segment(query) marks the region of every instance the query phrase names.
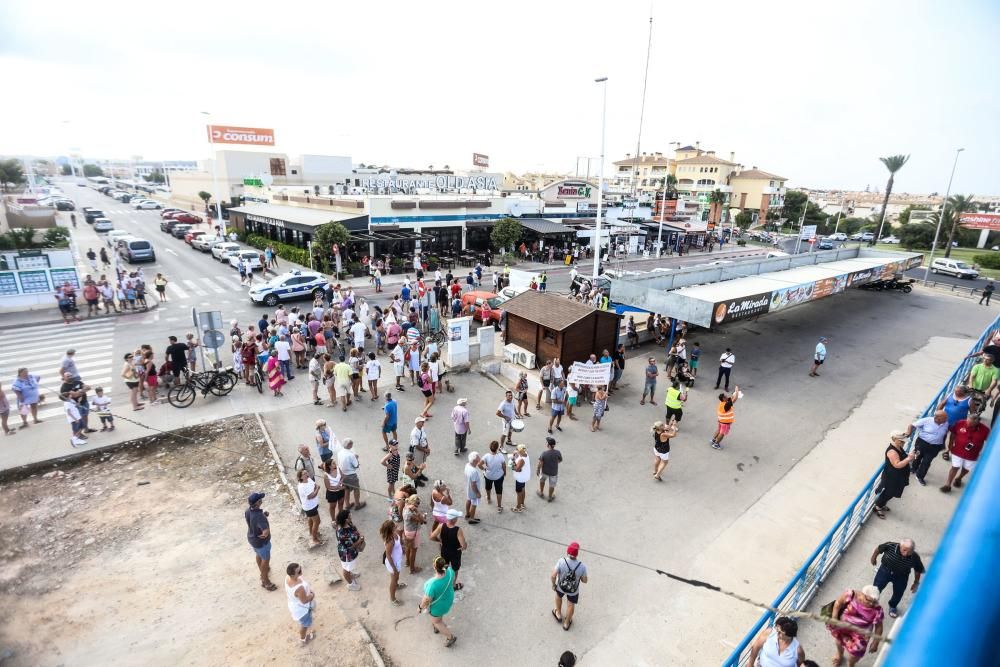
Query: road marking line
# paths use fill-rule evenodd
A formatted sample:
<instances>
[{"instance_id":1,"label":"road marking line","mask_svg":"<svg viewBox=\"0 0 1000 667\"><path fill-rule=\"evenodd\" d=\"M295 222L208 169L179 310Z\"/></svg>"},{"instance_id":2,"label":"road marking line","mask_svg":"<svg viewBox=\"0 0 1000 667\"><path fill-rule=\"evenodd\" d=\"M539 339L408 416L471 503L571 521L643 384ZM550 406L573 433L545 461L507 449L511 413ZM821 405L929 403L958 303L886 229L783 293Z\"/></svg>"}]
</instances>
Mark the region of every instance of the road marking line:
<instances>
[{"instance_id":1,"label":"road marking line","mask_svg":"<svg viewBox=\"0 0 1000 667\"><path fill-rule=\"evenodd\" d=\"M200 280L211 288L214 292L219 293L224 293L227 291L215 283L212 278L201 278Z\"/></svg>"},{"instance_id":2,"label":"road marking line","mask_svg":"<svg viewBox=\"0 0 1000 667\"><path fill-rule=\"evenodd\" d=\"M166 250L165 251L175 256L178 256L178 254L172 249L168 247L164 249Z\"/></svg>"},{"instance_id":3,"label":"road marking line","mask_svg":"<svg viewBox=\"0 0 1000 667\"><path fill-rule=\"evenodd\" d=\"M190 290L194 293L199 296L206 296L209 294L200 288L193 280L189 279L184 279L183 281L188 288Z\"/></svg>"}]
</instances>

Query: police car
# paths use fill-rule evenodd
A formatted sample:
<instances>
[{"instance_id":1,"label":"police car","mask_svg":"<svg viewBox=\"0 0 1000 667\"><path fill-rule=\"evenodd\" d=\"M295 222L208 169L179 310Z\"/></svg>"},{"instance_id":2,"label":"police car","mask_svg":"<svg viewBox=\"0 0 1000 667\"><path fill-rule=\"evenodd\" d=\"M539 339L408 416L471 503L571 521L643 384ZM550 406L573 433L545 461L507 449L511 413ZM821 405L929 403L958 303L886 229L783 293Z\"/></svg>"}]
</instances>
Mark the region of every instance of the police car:
<instances>
[{"instance_id":1,"label":"police car","mask_svg":"<svg viewBox=\"0 0 1000 667\"><path fill-rule=\"evenodd\" d=\"M278 276L259 286L252 287L249 291L250 300L256 304L263 304L269 307L275 307L278 303L291 300L313 298L317 295L321 295L327 283L326 277L321 273L309 271L293 271Z\"/></svg>"}]
</instances>

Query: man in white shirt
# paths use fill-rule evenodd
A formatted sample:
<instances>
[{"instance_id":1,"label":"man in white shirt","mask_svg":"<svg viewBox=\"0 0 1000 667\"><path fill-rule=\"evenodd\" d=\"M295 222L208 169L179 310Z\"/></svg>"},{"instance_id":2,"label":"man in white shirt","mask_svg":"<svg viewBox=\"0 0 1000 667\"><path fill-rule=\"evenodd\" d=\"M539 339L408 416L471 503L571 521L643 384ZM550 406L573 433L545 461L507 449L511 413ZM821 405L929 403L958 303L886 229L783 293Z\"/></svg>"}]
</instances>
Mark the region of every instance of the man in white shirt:
<instances>
[{"instance_id":1,"label":"man in white shirt","mask_svg":"<svg viewBox=\"0 0 1000 667\"><path fill-rule=\"evenodd\" d=\"M824 363L827 353L826 345L827 339L826 337L820 337L814 352L814 362L809 375L812 377L818 377L818 368Z\"/></svg>"},{"instance_id":2,"label":"man in white shirt","mask_svg":"<svg viewBox=\"0 0 1000 667\"><path fill-rule=\"evenodd\" d=\"M466 510L466 515L467 519L470 524L476 524L480 523L480 519L476 518L475 514L481 498L482 492L482 485L479 468L481 460L478 452L471 452L468 456L468 462L465 467L466 489L467 493Z\"/></svg>"},{"instance_id":3,"label":"man in white shirt","mask_svg":"<svg viewBox=\"0 0 1000 667\"><path fill-rule=\"evenodd\" d=\"M343 481L346 491L345 499L347 503L346 508L361 509L367 504L360 501L360 484L358 476L359 458L353 451L353 440L345 439L342 443L341 449L337 453L337 466L343 477ZM352 491L354 495L354 503L350 503Z\"/></svg>"},{"instance_id":4,"label":"man in white shirt","mask_svg":"<svg viewBox=\"0 0 1000 667\"><path fill-rule=\"evenodd\" d=\"M517 415L515 406L513 402L513 394L510 390L506 391L504 401L499 404L496 414L501 420L501 429L500 446L502 450L506 441L511 438L511 422Z\"/></svg>"},{"instance_id":5,"label":"man in white shirt","mask_svg":"<svg viewBox=\"0 0 1000 667\"><path fill-rule=\"evenodd\" d=\"M274 343L274 348L277 352L277 357L279 362L282 375L288 380L294 379L294 375L291 374L291 368L290 364L291 356L291 347L286 335L280 335L279 340Z\"/></svg>"},{"instance_id":6,"label":"man in white shirt","mask_svg":"<svg viewBox=\"0 0 1000 667\"><path fill-rule=\"evenodd\" d=\"M409 451L413 454L415 464L419 465L425 463L431 452L428 441L426 432L423 428L427 418L421 416L415 417L415 426L410 435L410 440ZM428 481L427 476L421 473L419 478L423 481Z\"/></svg>"},{"instance_id":7,"label":"man in white shirt","mask_svg":"<svg viewBox=\"0 0 1000 667\"><path fill-rule=\"evenodd\" d=\"M720 357L720 364L715 389L719 389L723 376L725 379L725 391L729 392L729 387L731 370L735 362L735 357L730 348L726 348L725 352Z\"/></svg>"},{"instance_id":8,"label":"man in white shirt","mask_svg":"<svg viewBox=\"0 0 1000 667\"><path fill-rule=\"evenodd\" d=\"M318 395L318 389L322 380L322 370L323 364L321 358L323 353L318 350L309 363L308 370L312 392L312 396L314 405L322 405L322 401Z\"/></svg>"},{"instance_id":9,"label":"man in white shirt","mask_svg":"<svg viewBox=\"0 0 1000 667\"><path fill-rule=\"evenodd\" d=\"M948 415L944 410L936 410L932 416L919 419L910 424L906 431L906 437L910 436L916 429L917 435L915 446L916 457L912 463L912 467L918 482L923 486L926 486L925 477L932 462L944 448L947 436L949 432Z\"/></svg>"},{"instance_id":10,"label":"man in white shirt","mask_svg":"<svg viewBox=\"0 0 1000 667\"><path fill-rule=\"evenodd\" d=\"M349 330L353 339L354 345L359 351L363 351L365 342L365 337L368 330L364 323L360 321L356 321L350 326Z\"/></svg>"}]
</instances>

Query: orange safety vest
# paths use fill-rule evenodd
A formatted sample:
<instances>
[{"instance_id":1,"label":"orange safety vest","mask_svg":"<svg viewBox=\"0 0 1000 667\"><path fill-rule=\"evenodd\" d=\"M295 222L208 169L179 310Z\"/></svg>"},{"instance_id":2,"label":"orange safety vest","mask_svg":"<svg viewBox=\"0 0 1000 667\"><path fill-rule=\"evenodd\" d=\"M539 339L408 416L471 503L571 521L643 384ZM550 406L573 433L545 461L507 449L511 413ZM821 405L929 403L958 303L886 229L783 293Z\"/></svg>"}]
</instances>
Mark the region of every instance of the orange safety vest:
<instances>
[{"instance_id":1,"label":"orange safety vest","mask_svg":"<svg viewBox=\"0 0 1000 667\"><path fill-rule=\"evenodd\" d=\"M735 411L733 406L731 403L729 411L725 409L726 401L720 401L717 407L717 414L719 423L730 424L735 421Z\"/></svg>"}]
</instances>

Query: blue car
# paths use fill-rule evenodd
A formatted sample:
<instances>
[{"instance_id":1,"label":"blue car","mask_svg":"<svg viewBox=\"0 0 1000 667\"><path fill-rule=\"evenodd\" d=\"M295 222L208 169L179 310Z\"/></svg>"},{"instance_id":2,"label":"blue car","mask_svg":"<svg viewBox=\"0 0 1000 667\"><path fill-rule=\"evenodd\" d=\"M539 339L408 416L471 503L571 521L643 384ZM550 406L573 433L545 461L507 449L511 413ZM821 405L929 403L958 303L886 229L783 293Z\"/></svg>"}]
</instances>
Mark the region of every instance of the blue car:
<instances>
[{"instance_id":1,"label":"blue car","mask_svg":"<svg viewBox=\"0 0 1000 667\"><path fill-rule=\"evenodd\" d=\"M327 282L326 277L321 273L309 271L293 271L278 276L259 286L252 287L249 292L250 300L255 304L263 304L269 307L274 307L279 303L297 299L312 299L322 294Z\"/></svg>"}]
</instances>

